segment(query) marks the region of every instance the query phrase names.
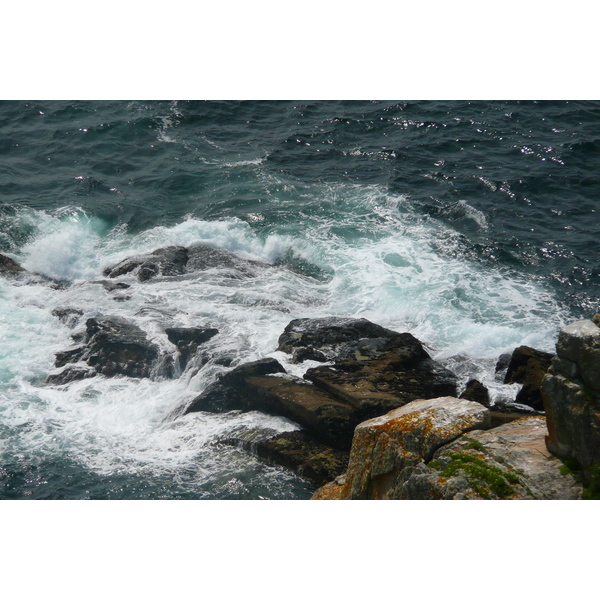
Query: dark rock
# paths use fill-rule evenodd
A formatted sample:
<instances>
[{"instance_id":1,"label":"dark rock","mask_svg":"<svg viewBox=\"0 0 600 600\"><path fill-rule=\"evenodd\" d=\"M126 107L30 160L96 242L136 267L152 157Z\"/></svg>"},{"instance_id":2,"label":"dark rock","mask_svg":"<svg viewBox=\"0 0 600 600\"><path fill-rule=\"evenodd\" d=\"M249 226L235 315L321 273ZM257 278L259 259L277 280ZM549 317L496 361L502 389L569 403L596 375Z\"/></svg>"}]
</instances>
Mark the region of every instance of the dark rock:
<instances>
[{"instance_id":1,"label":"dark rock","mask_svg":"<svg viewBox=\"0 0 600 600\"><path fill-rule=\"evenodd\" d=\"M80 380L95 376L97 372L93 369L84 367L73 366L69 366L58 373L52 374L47 377L46 383L56 385L60 385L68 383L72 381Z\"/></svg>"},{"instance_id":2,"label":"dark rock","mask_svg":"<svg viewBox=\"0 0 600 600\"><path fill-rule=\"evenodd\" d=\"M84 313L80 309L68 308L57 308L52 311L52 315L58 318L60 322L65 324L69 326L69 327L73 327L79 322L80 318Z\"/></svg>"},{"instance_id":3,"label":"dark rock","mask_svg":"<svg viewBox=\"0 0 600 600\"><path fill-rule=\"evenodd\" d=\"M88 283L93 284L100 285L105 288L107 292L110 292L118 290L122 290L127 289L131 287L130 285L123 282L115 282L103 280L97 281L92 281Z\"/></svg>"},{"instance_id":4,"label":"dark rock","mask_svg":"<svg viewBox=\"0 0 600 600\"><path fill-rule=\"evenodd\" d=\"M149 341L145 333L138 327L117 317L97 319L88 319L86 323L87 341L87 363L101 373L108 376L113 376L119 374L134 377L150 377L154 363L159 358L159 350L157 346Z\"/></svg>"},{"instance_id":5,"label":"dark rock","mask_svg":"<svg viewBox=\"0 0 600 600\"><path fill-rule=\"evenodd\" d=\"M270 267L268 264L252 260L244 259L229 251L212 247L204 244L194 244L188 248L188 255L187 272L202 271L213 268L222 268L234 270L238 276L252 276L256 274L258 269L262 269Z\"/></svg>"},{"instance_id":6,"label":"dark rock","mask_svg":"<svg viewBox=\"0 0 600 600\"><path fill-rule=\"evenodd\" d=\"M186 413L199 411L222 412L233 410L256 410L289 418L302 426L313 435L328 444L344 450L349 448L355 426L361 421L356 411L349 405L339 401L307 382L299 378L272 376L276 374L285 374L284 368L274 359L265 359L242 365L225 374L194 400L186 410Z\"/></svg>"},{"instance_id":7,"label":"dark rock","mask_svg":"<svg viewBox=\"0 0 600 600\"><path fill-rule=\"evenodd\" d=\"M149 254L128 258L115 265L104 270L104 275L113 278L135 271L137 272L137 276L140 281L147 281L158 275L167 276L183 275L186 271L185 267L188 260L188 253L186 248L178 246L171 246L156 250Z\"/></svg>"},{"instance_id":8,"label":"dark rock","mask_svg":"<svg viewBox=\"0 0 600 600\"><path fill-rule=\"evenodd\" d=\"M292 355L292 363L301 363L307 360L310 360L320 362L327 362L328 360L326 356L321 352L317 350L310 348L302 347L294 348Z\"/></svg>"},{"instance_id":9,"label":"dark rock","mask_svg":"<svg viewBox=\"0 0 600 600\"><path fill-rule=\"evenodd\" d=\"M361 421L382 414L416 399L456 395L456 376L431 358L421 343L409 333L398 333L364 319L330 317L321 319L298 319L290 322L279 339L278 350L289 353L304 348L321 353L335 364L308 369L304 377L338 400L348 404L357 410Z\"/></svg>"},{"instance_id":10,"label":"dark rock","mask_svg":"<svg viewBox=\"0 0 600 600\"><path fill-rule=\"evenodd\" d=\"M256 275L257 269L269 267L270 265L256 261L244 259L229 251L216 248L203 244L195 244L187 248L180 246L173 246L157 249L151 253L127 258L116 265L106 268L103 273L106 277L114 278L130 273L135 273L139 281L146 282L158 276L178 276L214 268L228 269L234 271L233 275L237 277L252 276Z\"/></svg>"},{"instance_id":11,"label":"dark rock","mask_svg":"<svg viewBox=\"0 0 600 600\"><path fill-rule=\"evenodd\" d=\"M280 336L277 350L291 354L295 348L309 348L313 351L317 350L331 358L341 358L356 357L356 352L360 356L374 357L389 349L404 344L406 353L411 352L416 361L429 357L418 340L408 333L400 334L364 319L328 317L317 319L297 319L290 322Z\"/></svg>"},{"instance_id":12,"label":"dark rock","mask_svg":"<svg viewBox=\"0 0 600 600\"><path fill-rule=\"evenodd\" d=\"M490 399L488 389L476 379L472 379L467 382L465 389L459 397L459 398L477 402L488 408L490 407Z\"/></svg>"},{"instance_id":13,"label":"dark rock","mask_svg":"<svg viewBox=\"0 0 600 600\"><path fill-rule=\"evenodd\" d=\"M62 367L70 363L75 363L81 361L86 353L86 346L81 346L76 348L69 350L56 353L55 357L55 367Z\"/></svg>"},{"instance_id":14,"label":"dark rock","mask_svg":"<svg viewBox=\"0 0 600 600\"><path fill-rule=\"evenodd\" d=\"M355 426L361 421L356 410L347 404L339 401L323 391L301 379L269 376L247 378L246 382L249 393L248 400L248 408L286 417L299 424L318 439L339 449L349 450Z\"/></svg>"},{"instance_id":15,"label":"dark rock","mask_svg":"<svg viewBox=\"0 0 600 600\"><path fill-rule=\"evenodd\" d=\"M349 454L343 451L331 447L320 442L304 431L293 431L276 435L267 439L251 442L240 439L227 440L227 443L233 444L246 450L270 462L292 469L298 474L309 479L318 485L322 485L343 473L347 467Z\"/></svg>"},{"instance_id":16,"label":"dark rock","mask_svg":"<svg viewBox=\"0 0 600 600\"><path fill-rule=\"evenodd\" d=\"M512 355L504 381L505 384L514 383L521 383L523 386L516 396L515 402L527 405L539 410L543 410L543 405L541 393L541 384L543 378L551 364L552 354L544 352L525 346L522 346L515 349Z\"/></svg>"},{"instance_id":17,"label":"dark rock","mask_svg":"<svg viewBox=\"0 0 600 600\"><path fill-rule=\"evenodd\" d=\"M503 380L506 374L512 355L510 353L506 353L499 356L498 360L495 367L496 379L499 380Z\"/></svg>"},{"instance_id":18,"label":"dark rock","mask_svg":"<svg viewBox=\"0 0 600 600\"><path fill-rule=\"evenodd\" d=\"M86 362L95 372L106 376L123 375L140 378L149 377L154 373L159 373L159 361L160 355L158 347L149 341L146 335L139 327L120 318L114 317L105 317L101 318L91 318L86 321L86 333L82 336L71 336L83 343L80 347L57 353L55 363L57 367L76 362ZM163 374L169 374L169 357L163 357ZM47 380L50 384L58 375L50 375Z\"/></svg>"},{"instance_id":19,"label":"dark rock","mask_svg":"<svg viewBox=\"0 0 600 600\"><path fill-rule=\"evenodd\" d=\"M177 346L180 354L180 367L183 370L191 357L195 354L199 346L219 333L218 329L212 328L167 328L165 331L170 342Z\"/></svg>"},{"instance_id":20,"label":"dark rock","mask_svg":"<svg viewBox=\"0 0 600 600\"><path fill-rule=\"evenodd\" d=\"M186 410L184 414L201 411L220 413L235 410L248 410L247 399L248 392L245 379L252 376L259 376L276 373L285 373L285 370L277 360L270 358L241 365L219 377L217 381L211 385L201 394L193 400Z\"/></svg>"},{"instance_id":21,"label":"dark rock","mask_svg":"<svg viewBox=\"0 0 600 600\"><path fill-rule=\"evenodd\" d=\"M7 256L0 254L0 274L5 275L17 275L21 273L25 273L27 271L20 266L17 262Z\"/></svg>"}]
</instances>

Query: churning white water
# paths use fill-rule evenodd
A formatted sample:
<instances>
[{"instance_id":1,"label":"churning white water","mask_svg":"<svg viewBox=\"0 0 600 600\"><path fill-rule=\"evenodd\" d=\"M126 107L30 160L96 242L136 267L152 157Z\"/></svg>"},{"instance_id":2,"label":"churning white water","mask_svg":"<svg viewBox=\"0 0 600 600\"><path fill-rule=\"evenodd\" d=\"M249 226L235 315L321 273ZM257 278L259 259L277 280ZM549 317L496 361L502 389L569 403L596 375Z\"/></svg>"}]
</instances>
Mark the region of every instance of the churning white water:
<instances>
[{"instance_id":1,"label":"churning white water","mask_svg":"<svg viewBox=\"0 0 600 600\"><path fill-rule=\"evenodd\" d=\"M293 486L305 485L296 476L279 468L261 465L257 459L236 449L215 445L218 440L240 429L293 430L299 428L288 420L258 413L194 414L180 416L182 409L226 368L214 359L227 358L234 365L272 355L285 362L285 356L275 352L279 335L290 320L303 317L344 316L363 317L397 331L409 331L427 345L431 355L456 371L463 383L475 376L491 388L492 398L515 394L519 386L500 386L493 375L497 357L523 343L549 351L560 323L560 311L551 293L538 282L525 279L494 266L464 258L457 234L442 223L413 214L406 197L390 197L375 186L319 187L296 212L297 217L275 227L234 218L212 221L189 218L172 227L157 227L131 235L124 227L111 228L74 207L51 212L23 209L18 218L27 220L32 230L25 243L9 254L30 271L61 281L66 285L50 286L30 279L0 279L0 454L41 461L60 456L98 475L168 476L177 485L202 497L217 497L258 487ZM164 331L166 327L215 327L221 332L202 347L213 359L205 364L193 360L178 378L163 380L96 377L63 385L45 385L45 377L54 370L54 354L75 345L70 337L90 316L120 316L142 328L164 351L176 353ZM131 273L118 279L131 287L108 292L100 283L103 269L125 258L171 245L188 245L200 242L269 264L252 278L238 278L229 269L215 268L183 277L160 277L141 284ZM76 308L84 312L71 327L51 314L57 308Z\"/></svg>"}]
</instances>

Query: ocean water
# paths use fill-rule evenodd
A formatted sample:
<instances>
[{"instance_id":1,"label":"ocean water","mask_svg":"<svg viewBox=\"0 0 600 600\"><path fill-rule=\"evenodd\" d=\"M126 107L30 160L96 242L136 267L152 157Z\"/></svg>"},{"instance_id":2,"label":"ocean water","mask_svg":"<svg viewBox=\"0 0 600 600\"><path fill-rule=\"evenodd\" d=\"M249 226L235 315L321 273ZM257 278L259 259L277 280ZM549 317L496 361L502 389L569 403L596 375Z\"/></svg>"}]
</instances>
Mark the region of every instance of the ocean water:
<instances>
[{"instance_id":1,"label":"ocean water","mask_svg":"<svg viewBox=\"0 0 600 600\"><path fill-rule=\"evenodd\" d=\"M425 343L431 355L456 372L462 385L474 376L488 386L494 401L511 401L519 389L496 382L494 368L499 355L524 344L551 352L561 325L600 312L600 102L127 102L0 102L0 250L29 270L64 282L58 289L30 280L0 279L0 499L308 499L315 487L307 480L218 441L237 431L260 429L287 431L299 428L292 421L255 412L181 415L182 409L226 368L219 359L228 358L232 366L267 356L276 357L300 374L276 349L279 335L290 320L303 317L361 316L397 331L408 331ZM221 334L206 344L214 359L205 364L192 361L176 380L97 377L56 387L43 383L54 368L54 353L70 347L73 329L52 315L54 308L82 309L83 318L116 314L138 325L162 348L173 353L163 329L173 326L217 327ZM132 288L115 295L96 284L106 267L133 255L173 244L186 245L201 242L273 265L255 278L239 280L216 268L184 279L157 278L143 285L125 275Z\"/></svg>"}]
</instances>

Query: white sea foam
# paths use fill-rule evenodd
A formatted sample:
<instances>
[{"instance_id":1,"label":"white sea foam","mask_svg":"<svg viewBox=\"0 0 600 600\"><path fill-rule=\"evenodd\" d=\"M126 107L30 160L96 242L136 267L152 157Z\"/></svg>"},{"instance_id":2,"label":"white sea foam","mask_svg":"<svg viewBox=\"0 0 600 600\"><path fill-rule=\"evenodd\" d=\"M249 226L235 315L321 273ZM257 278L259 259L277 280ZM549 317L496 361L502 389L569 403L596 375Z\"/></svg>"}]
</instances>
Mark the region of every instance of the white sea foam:
<instances>
[{"instance_id":1,"label":"white sea foam","mask_svg":"<svg viewBox=\"0 0 600 600\"><path fill-rule=\"evenodd\" d=\"M55 352L69 348L71 330L51 314L55 308L72 307L83 310L80 329L87 318L100 315L119 315L140 326L164 351L174 351L163 330L170 326L208 326L221 331L205 347L209 355L228 358L234 365L271 355L283 358L276 351L278 337L291 319L303 317L344 316L364 317L397 331L409 331L424 342L436 358L456 367L463 382L474 375L488 385L495 399L517 392L495 382L493 368L497 356L523 343L550 351L562 317L553 295L536 282L463 258L450 227L414 213L407 198L388 195L377 187L349 186L316 187L304 194L303 218L262 235L241 219L209 221L189 217L177 225L131 234L123 226L106 233L101 222L76 209L57 213L31 212L37 230L15 256L29 270L74 282L63 290L0 279L0 392L2 396L0 422L14 433L0 441L2 451L35 454L65 453L84 466L101 473L194 468L198 479L205 482L224 466L211 444L234 430L259 427L283 432L297 427L285 419L253 413L217 415L199 414L171 419L226 368L215 362L192 361L180 378L165 381L93 378L60 386L40 385L53 366ZM234 278L228 270L214 269L183 278L157 278L141 285L132 273L119 279L132 287L112 293L92 281L103 279L102 269L129 256L176 244L185 246L201 242L234 252L243 257L278 265L258 271L256 278ZM313 278L285 267L289 255L330 273L331 277ZM285 363L293 374L302 375L302 368Z\"/></svg>"}]
</instances>

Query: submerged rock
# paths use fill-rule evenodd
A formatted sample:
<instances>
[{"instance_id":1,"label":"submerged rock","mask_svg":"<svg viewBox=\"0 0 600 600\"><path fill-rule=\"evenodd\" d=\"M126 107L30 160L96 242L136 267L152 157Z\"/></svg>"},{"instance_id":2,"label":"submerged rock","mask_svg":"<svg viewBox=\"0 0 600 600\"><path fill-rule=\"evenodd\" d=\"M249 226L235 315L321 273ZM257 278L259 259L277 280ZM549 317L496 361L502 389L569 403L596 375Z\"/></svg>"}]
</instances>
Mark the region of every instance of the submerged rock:
<instances>
[{"instance_id":1,"label":"submerged rock","mask_svg":"<svg viewBox=\"0 0 600 600\"><path fill-rule=\"evenodd\" d=\"M181 370L183 370L192 356L197 352L198 347L219 333L219 330L214 328L181 328L176 327L172 328L167 328L165 331L170 342L177 346L180 355L179 358Z\"/></svg>"},{"instance_id":2,"label":"submerged rock","mask_svg":"<svg viewBox=\"0 0 600 600\"><path fill-rule=\"evenodd\" d=\"M583 320L571 324L561 330L556 346L557 354L553 359L550 371L543 379L542 388L543 399L548 423L547 447L554 454L573 463L575 467L583 470L584 480L588 483L595 479L600 487L600 329L593 321Z\"/></svg>"},{"instance_id":3,"label":"submerged rock","mask_svg":"<svg viewBox=\"0 0 600 600\"><path fill-rule=\"evenodd\" d=\"M21 273L25 273L27 271L22 267L15 261L6 255L0 254L0 275L17 275Z\"/></svg>"},{"instance_id":4,"label":"submerged rock","mask_svg":"<svg viewBox=\"0 0 600 600\"><path fill-rule=\"evenodd\" d=\"M70 327L74 327L80 320L84 313L83 311L75 308L67 307L53 309L51 314L59 319L60 322Z\"/></svg>"},{"instance_id":5,"label":"submerged rock","mask_svg":"<svg viewBox=\"0 0 600 600\"><path fill-rule=\"evenodd\" d=\"M543 378L551 364L552 354L534 349L526 346L520 346L514 350L510 360L504 382L505 384L516 383L523 384L515 399L515 403L525 404L537 410L543 410L543 405L541 393L541 384Z\"/></svg>"}]
</instances>

